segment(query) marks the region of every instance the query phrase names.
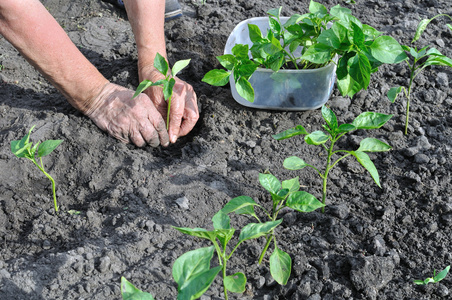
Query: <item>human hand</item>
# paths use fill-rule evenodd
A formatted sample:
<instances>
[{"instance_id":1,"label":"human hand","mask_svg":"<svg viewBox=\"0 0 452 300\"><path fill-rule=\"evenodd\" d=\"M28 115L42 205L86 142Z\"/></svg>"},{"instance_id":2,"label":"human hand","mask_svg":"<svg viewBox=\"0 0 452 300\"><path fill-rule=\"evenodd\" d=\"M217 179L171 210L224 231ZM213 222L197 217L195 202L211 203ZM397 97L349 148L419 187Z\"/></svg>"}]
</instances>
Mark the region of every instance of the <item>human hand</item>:
<instances>
[{"instance_id":1,"label":"human hand","mask_svg":"<svg viewBox=\"0 0 452 300\"><path fill-rule=\"evenodd\" d=\"M157 147L160 144L164 146L169 146L169 137L165 126L165 122L161 115L147 95L141 94L132 100L134 91L112 83L107 83L99 94L91 103L90 107L84 112L98 127L124 143L132 143L139 147L143 147L147 144L153 147Z\"/></svg>"},{"instance_id":2,"label":"human hand","mask_svg":"<svg viewBox=\"0 0 452 300\"><path fill-rule=\"evenodd\" d=\"M176 82L173 88L173 93L171 99L171 103L169 121L168 130L170 141L171 143L175 143L178 137L188 134L193 128L199 118L199 114L196 95L191 85L175 77ZM158 86L154 86L147 89L145 92L153 102L157 109L165 121L167 118L168 104L164 98L162 88ZM154 82L165 78L162 74L153 68L147 72L141 72L140 81L146 79L150 80Z\"/></svg>"}]
</instances>

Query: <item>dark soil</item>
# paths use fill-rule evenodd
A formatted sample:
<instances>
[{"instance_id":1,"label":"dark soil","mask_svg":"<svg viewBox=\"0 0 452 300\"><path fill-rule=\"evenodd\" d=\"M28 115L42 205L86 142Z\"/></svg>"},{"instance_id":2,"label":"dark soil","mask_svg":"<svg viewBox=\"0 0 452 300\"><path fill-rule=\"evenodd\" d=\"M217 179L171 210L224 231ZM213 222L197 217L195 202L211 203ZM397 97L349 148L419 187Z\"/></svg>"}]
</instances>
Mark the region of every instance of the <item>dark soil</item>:
<instances>
[{"instance_id":1,"label":"dark soil","mask_svg":"<svg viewBox=\"0 0 452 300\"><path fill-rule=\"evenodd\" d=\"M213 87L200 82L206 71L220 67L214 56L221 55L229 33L240 20L265 15L268 9L283 5L285 15L307 12L307 0L207 0L205 5L186 0L181 3L186 14L183 18L166 23L169 61L192 58L191 66L180 75L196 89L202 110L200 119L192 133L169 148L142 149L120 143L99 130L90 120L79 113L35 70L27 63L5 39L0 38L0 170L0 299L120 299L120 277L124 276L141 289L150 292L159 299L176 299L177 287L171 276L172 263L183 253L206 245L203 241L182 235L170 226L211 228L210 218L232 197L249 195L265 206L272 201L258 182L258 173L268 170L282 180L299 176L304 190L321 198L321 181L313 170L287 171L281 165L286 156L297 155L314 165L320 164L326 156L316 147L306 145L301 137L278 142L270 136L301 123L310 131L322 129L321 111L289 112L257 110L241 106L234 101L228 87ZM356 150L360 140L367 136L376 137L392 145L393 151L370 155L380 173L381 189L355 160L347 158L332 170L326 210L309 213L287 212L279 230L279 247L290 254L293 260L292 273L287 286L278 286L269 275L268 263L257 265L258 252L265 242L261 239L243 244L230 263L230 272L242 271L248 276L247 291L243 294L230 294L233 299L452 299L452 274L440 282L423 287L413 284L413 279L423 279L452 263L452 197L450 192L452 163L452 107L451 70L435 67L427 70L416 80L408 136L402 135L406 105L400 99L393 105L384 96L390 87L407 83L408 69L403 64L383 67L373 75L370 87L351 99L340 97L336 88L329 102L341 122L349 122L364 110L393 114L393 118L379 130L354 132L338 146ZM134 39L125 12L99 0L44 0L44 4L90 61L111 81L133 89L138 85ZM339 3L350 8L359 19L405 44L410 43L419 20L441 13L452 14L450 0L358 0L356 5L330 0L321 2L330 7ZM32 125L36 125L31 140L64 139L64 143L43 161L55 179L61 214L54 214L50 182L30 162L16 158L10 151L10 142L23 137ZM452 33L445 26L446 19L437 19L429 27L417 46L430 44L452 58ZM218 299L223 296L219 277L201 299ZM244 217L232 216L233 227L240 228L249 221ZM81 211L79 215L70 215L69 210Z\"/></svg>"}]
</instances>

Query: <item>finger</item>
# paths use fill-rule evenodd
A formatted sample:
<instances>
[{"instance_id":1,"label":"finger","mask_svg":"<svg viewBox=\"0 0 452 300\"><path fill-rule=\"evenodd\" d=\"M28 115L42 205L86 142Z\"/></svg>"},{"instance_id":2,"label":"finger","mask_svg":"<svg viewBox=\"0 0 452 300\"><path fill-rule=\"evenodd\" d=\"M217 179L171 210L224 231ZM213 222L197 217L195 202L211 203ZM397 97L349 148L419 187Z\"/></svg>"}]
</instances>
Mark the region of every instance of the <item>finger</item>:
<instances>
[{"instance_id":1,"label":"finger","mask_svg":"<svg viewBox=\"0 0 452 300\"><path fill-rule=\"evenodd\" d=\"M167 147L169 144L169 138L168 133L166 129L166 125L165 122L161 116L156 110L154 113L149 115L148 118L157 133L159 142L162 146Z\"/></svg>"},{"instance_id":2,"label":"finger","mask_svg":"<svg viewBox=\"0 0 452 300\"><path fill-rule=\"evenodd\" d=\"M197 122L199 118L199 113L197 103L197 99L196 94L193 92L186 96L189 97L185 105L182 124L181 124L179 132L179 136L184 136L186 135L193 129Z\"/></svg>"},{"instance_id":3,"label":"finger","mask_svg":"<svg viewBox=\"0 0 452 300\"><path fill-rule=\"evenodd\" d=\"M149 120L146 121L148 121L146 125L141 128L140 132L144 140L152 147L156 147L160 145L159 135L158 134L156 130Z\"/></svg>"},{"instance_id":4,"label":"finger","mask_svg":"<svg viewBox=\"0 0 452 300\"><path fill-rule=\"evenodd\" d=\"M139 147L143 147L147 144L145 140L143 138L139 130L135 129L129 133L129 138L132 143Z\"/></svg>"}]
</instances>

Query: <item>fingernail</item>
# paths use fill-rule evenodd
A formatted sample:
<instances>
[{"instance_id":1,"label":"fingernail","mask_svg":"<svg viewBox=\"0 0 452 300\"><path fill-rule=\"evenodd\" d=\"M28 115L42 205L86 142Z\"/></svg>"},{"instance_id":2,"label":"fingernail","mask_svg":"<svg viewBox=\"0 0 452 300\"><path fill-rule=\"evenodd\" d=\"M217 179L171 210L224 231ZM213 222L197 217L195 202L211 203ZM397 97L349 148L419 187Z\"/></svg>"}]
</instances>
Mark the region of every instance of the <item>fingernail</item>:
<instances>
[{"instance_id":1,"label":"fingernail","mask_svg":"<svg viewBox=\"0 0 452 300\"><path fill-rule=\"evenodd\" d=\"M170 139L171 141L171 143L175 143L177 140L177 136L176 135L172 135Z\"/></svg>"}]
</instances>

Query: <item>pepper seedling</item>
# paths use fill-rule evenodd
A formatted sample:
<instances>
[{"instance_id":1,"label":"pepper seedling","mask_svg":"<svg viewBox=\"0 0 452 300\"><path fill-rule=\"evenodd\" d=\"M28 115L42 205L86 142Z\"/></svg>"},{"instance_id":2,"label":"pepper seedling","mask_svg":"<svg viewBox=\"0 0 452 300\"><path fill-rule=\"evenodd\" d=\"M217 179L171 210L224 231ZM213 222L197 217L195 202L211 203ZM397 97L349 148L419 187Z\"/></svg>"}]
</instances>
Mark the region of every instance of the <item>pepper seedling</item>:
<instances>
[{"instance_id":1,"label":"pepper seedling","mask_svg":"<svg viewBox=\"0 0 452 300\"><path fill-rule=\"evenodd\" d=\"M380 187L379 175L377 169L366 152L376 152L389 151L392 147L385 143L375 138L365 138L360 142L360 146L356 151L340 150L334 150L335 143L346 134L352 131L360 129L377 129L384 125L393 116L384 114L372 112L365 112L356 117L351 124L344 124L338 125L337 118L333 111L324 105L321 110L322 116L327 123L323 127L327 132L320 131L316 131L309 133L303 126L299 125L293 128L272 136L275 140L281 140L293 137L299 135L305 135L304 139L307 144L317 146L321 145L327 152L326 166L323 172L319 169L307 163L302 159L296 156L292 156L284 160L283 165L287 170L299 170L309 166L316 171L323 180L322 191L322 203L325 204L327 193L327 185L328 175L332 168L341 160L349 156L354 156L361 165L369 172L376 184ZM333 161L333 155L341 154L341 156ZM329 146L326 144L329 140ZM324 212L324 206L321 211Z\"/></svg>"},{"instance_id":2,"label":"pepper seedling","mask_svg":"<svg viewBox=\"0 0 452 300\"><path fill-rule=\"evenodd\" d=\"M436 283L440 281L446 277L450 269L450 266L447 266L446 268L437 274L435 269L433 273L433 277L427 278L423 280L414 280L414 283L418 285L426 285L429 283Z\"/></svg>"},{"instance_id":3,"label":"pepper seedling","mask_svg":"<svg viewBox=\"0 0 452 300\"><path fill-rule=\"evenodd\" d=\"M154 66L165 78L153 82L150 80L143 80L138 86L132 98L132 99L136 97L141 93L148 88L152 86L158 86L162 87L163 91L164 98L168 105L167 114L167 128L168 130L169 123L171 103L171 99L173 94L173 88L176 82L175 78L177 74L189 64L191 59L177 61L169 73L169 66L166 60L161 54L157 53L154 59Z\"/></svg>"},{"instance_id":4,"label":"pepper seedling","mask_svg":"<svg viewBox=\"0 0 452 300\"><path fill-rule=\"evenodd\" d=\"M404 134L407 135L408 131L410 103L414 79L427 67L435 65L441 66L452 67L452 59L442 54L435 48L430 46L426 46L418 50L417 47L411 47L403 45L402 48L411 55L411 59L407 56L405 62L408 64L410 77L408 87L401 86L393 87L387 92L387 96L392 103L394 103L399 93L403 92L407 100L406 105L406 117ZM446 16L452 19L449 15L440 14L430 19L424 19L419 22L412 44L419 39L429 23L436 18L442 16ZM452 31L452 25L448 24L447 27Z\"/></svg>"},{"instance_id":5,"label":"pepper seedling","mask_svg":"<svg viewBox=\"0 0 452 300\"><path fill-rule=\"evenodd\" d=\"M21 140L15 140L11 142L11 150L13 154L20 158L26 158L33 162L46 177L50 180L52 184L52 188L54 203L55 211L58 212L58 208L55 189L55 182L53 178L45 171L43 163L42 158L43 157L50 154L54 150L64 141L62 140L47 140L42 142L38 141L35 145L29 141L31 133L35 126L33 125L28 134L24 136ZM36 155L39 159L40 164L36 160Z\"/></svg>"},{"instance_id":6,"label":"pepper seedling","mask_svg":"<svg viewBox=\"0 0 452 300\"><path fill-rule=\"evenodd\" d=\"M145 292L142 291L137 288L124 277L121 277L121 291L122 299L125 300L139 300L137 299L144 300L154 300L153 296L149 293Z\"/></svg>"},{"instance_id":7,"label":"pepper seedling","mask_svg":"<svg viewBox=\"0 0 452 300\"><path fill-rule=\"evenodd\" d=\"M259 258L259 265L273 240L274 249L270 259L270 272L273 278L280 284L286 285L290 276L292 261L290 255L279 248L277 244L275 230L277 226L281 224L282 219L277 219L279 213L282 208L288 207L301 212L310 212L316 209L324 206L320 201L310 194L303 191L299 191L300 185L298 177L281 182L274 176L270 174L259 174L259 183L272 195L272 208L270 212L254 201L251 197L245 196L241 196L231 199L212 219L214 230L207 230L203 228L195 228L173 227L182 233L211 241L216 250L222 272L225 299L228 299L228 291L236 293L244 293L247 279L245 273L239 272L232 275L227 275L227 262L241 243L248 240L262 237L266 237L266 243ZM228 244L234 234L235 230L230 224L231 218L227 215L233 212L239 215L247 215L257 220L257 223L249 223L242 228L239 235L238 242L228 254L227 252ZM254 207L259 207L270 221L264 222L258 217L255 211Z\"/></svg>"}]
</instances>

